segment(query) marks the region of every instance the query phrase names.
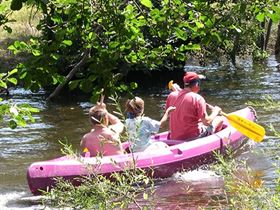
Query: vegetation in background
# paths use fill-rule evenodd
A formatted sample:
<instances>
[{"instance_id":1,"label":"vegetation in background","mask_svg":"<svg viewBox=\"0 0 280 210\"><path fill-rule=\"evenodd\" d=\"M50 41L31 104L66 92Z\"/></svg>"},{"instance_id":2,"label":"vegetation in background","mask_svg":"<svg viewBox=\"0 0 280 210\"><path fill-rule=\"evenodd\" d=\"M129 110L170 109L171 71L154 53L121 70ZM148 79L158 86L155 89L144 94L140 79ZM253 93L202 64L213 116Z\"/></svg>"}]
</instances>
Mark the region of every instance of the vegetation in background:
<instances>
[{"instance_id":1,"label":"vegetation in background","mask_svg":"<svg viewBox=\"0 0 280 210\"><path fill-rule=\"evenodd\" d=\"M198 57L202 63L225 56L234 63L236 56L252 54L260 57L264 55L260 37L265 33L267 21L277 24L280 16L279 1L270 0L265 3L251 0L222 2L218 1L194 1L187 2L180 0L172 1L164 0L158 1L154 0L126 1L118 0L102 1L98 0L94 1L59 0L47 1L31 0L26 3L22 0L12 0L12 9L19 10L26 5L36 5L43 17L37 27L40 32L40 36L31 38L28 42L17 41L8 48L15 53L24 52L32 57L27 61L19 64L17 68L26 88L36 91L42 88L52 90L49 99L57 96L65 85L69 85L70 91L77 88L85 92L91 93L93 102L97 100L97 93L105 86L105 94L109 95L116 91L125 91L129 87L121 81L128 72L137 71L145 72L156 69L172 70L182 69L187 58Z\"/></svg>"}]
</instances>

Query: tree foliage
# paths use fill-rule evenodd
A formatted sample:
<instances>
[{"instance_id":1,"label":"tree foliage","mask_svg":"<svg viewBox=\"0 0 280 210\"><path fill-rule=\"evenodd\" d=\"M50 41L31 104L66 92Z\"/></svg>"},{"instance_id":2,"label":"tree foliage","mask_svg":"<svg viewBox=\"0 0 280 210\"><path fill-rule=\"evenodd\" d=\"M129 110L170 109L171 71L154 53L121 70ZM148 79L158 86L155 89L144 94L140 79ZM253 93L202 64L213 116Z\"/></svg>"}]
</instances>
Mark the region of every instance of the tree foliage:
<instances>
[{"instance_id":1,"label":"tree foliage","mask_svg":"<svg viewBox=\"0 0 280 210\"><path fill-rule=\"evenodd\" d=\"M208 58L217 58L225 56L235 62L236 56L250 54L258 50L257 39L263 32L262 23L268 19L279 22L279 2L272 0L266 2L249 0L231 1L209 1L155 0L134 0L130 1L116 0L109 0L105 1L97 0L88 1L64 0L40 1L35 1L43 13L44 17L38 26L42 36L31 38L29 42L16 41L9 49L15 53L24 52L32 56L27 62L19 64L17 68L26 88L36 91L42 88L53 88L59 85L58 92L67 83L71 89L78 88L93 95L93 102L97 99L96 95L104 86L106 95L116 91L123 91L130 88L120 82L123 77L129 72L138 70L143 71L157 69L173 69L182 67L188 57L196 56L203 62ZM24 2L21 0L13 0L13 2Z\"/></svg>"}]
</instances>

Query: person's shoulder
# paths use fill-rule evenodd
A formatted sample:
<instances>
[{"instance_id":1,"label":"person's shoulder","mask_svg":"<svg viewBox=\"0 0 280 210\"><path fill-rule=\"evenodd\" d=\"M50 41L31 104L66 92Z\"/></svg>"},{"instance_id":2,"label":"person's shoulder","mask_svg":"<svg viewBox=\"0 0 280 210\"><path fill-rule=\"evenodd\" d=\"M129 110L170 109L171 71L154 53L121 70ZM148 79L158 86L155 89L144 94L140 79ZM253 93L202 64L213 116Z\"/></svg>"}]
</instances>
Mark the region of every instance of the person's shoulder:
<instances>
[{"instance_id":1,"label":"person's shoulder","mask_svg":"<svg viewBox=\"0 0 280 210\"><path fill-rule=\"evenodd\" d=\"M198 93L192 92L188 93L190 94L194 97L199 98L203 98L203 96L202 96Z\"/></svg>"},{"instance_id":2,"label":"person's shoulder","mask_svg":"<svg viewBox=\"0 0 280 210\"><path fill-rule=\"evenodd\" d=\"M152 121L153 119L147 116L142 116L141 119L143 121Z\"/></svg>"},{"instance_id":3,"label":"person's shoulder","mask_svg":"<svg viewBox=\"0 0 280 210\"><path fill-rule=\"evenodd\" d=\"M142 125L153 124L160 124L160 122L159 121L146 116L143 116L142 119Z\"/></svg>"},{"instance_id":4,"label":"person's shoulder","mask_svg":"<svg viewBox=\"0 0 280 210\"><path fill-rule=\"evenodd\" d=\"M91 132L87 132L89 133L84 134L82 138L84 139L89 137L91 134Z\"/></svg>"},{"instance_id":5,"label":"person's shoulder","mask_svg":"<svg viewBox=\"0 0 280 210\"><path fill-rule=\"evenodd\" d=\"M167 98L167 102L169 100L175 99L173 98L177 98L178 94L179 96L180 91L173 91L170 93L169 94Z\"/></svg>"},{"instance_id":6,"label":"person's shoulder","mask_svg":"<svg viewBox=\"0 0 280 210\"><path fill-rule=\"evenodd\" d=\"M192 96L195 100L196 101L200 102L201 103L206 103L205 98L199 94L197 93L192 92Z\"/></svg>"},{"instance_id":7,"label":"person's shoulder","mask_svg":"<svg viewBox=\"0 0 280 210\"><path fill-rule=\"evenodd\" d=\"M179 94L182 90L178 91L173 91L168 95L171 96L175 96L179 95Z\"/></svg>"},{"instance_id":8,"label":"person's shoulder","mask_svg":"<svg viewBox=\"0 0 280 210\"><path fill-rule=\"evenodd\" d=\"M81 140L81 142L86 142L90 140L91 138L91 132L84 134Z\"/></svg>"}]
</instances>

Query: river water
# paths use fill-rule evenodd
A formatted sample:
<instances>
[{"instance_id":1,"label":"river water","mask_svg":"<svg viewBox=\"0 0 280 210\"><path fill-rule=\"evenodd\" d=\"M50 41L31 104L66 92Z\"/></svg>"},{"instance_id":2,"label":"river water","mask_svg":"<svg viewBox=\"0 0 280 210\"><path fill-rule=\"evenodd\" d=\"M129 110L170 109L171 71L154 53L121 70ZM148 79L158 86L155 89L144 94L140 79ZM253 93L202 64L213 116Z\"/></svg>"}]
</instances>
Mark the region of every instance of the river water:
<instances>
[{"instance_id":1,"label":"river water","mask_svg":"<svg viewBox=\"0 0 280 210\"><path fill-rule=\"evenodd\" d=\"M87 116L87 111L91 105L87 99L81 99L74 98L59 102L46 103L43 92L34 94L22 89L11 90L11 97L14 103L27 103L40 109L40 113L34 115L36 122L24 128L18 128L14 130L7 128L0 127L0 209L43 209L29 191L26 179L26 169L32 162L51 159L61 155L59 140L72 144L74 149L78 150L81 136L89 131L90 127ZM220 106L227 113L245 107L246 102L262 100L269 94L276 101L280 101L280 73L277 60L272 56L265 62L261 64L253 64L249 62L243 62L243 69L231 70L227 68L213 69L197 69L207 76L207 80L203 81L201 94L205 97L208 103ZM220 194L223 188L222 178L215 175L214 172L200 169L194 171L177 174L159 183L156 188L157 195L162 198L160 209L180 208L185 209L189 207L212 207L211 197ZM272 180L275 176L273 165L275 156L280 155L278 138L272 137L272 133L267 129L267 136L262 143L255 144L250 140L250 148L244 151L239 155L246 157L249 165L258 176L268 185L272 185ZM169 93L165 85L138 92L145 102L145 115L159 120L163 112L166 97ZM258 123L267 127L270 123L280 132L280 110L267 110L255 106L258 116ZM262 150L271 151L260 155L254 151ZM192 189L191 193L183 188ZM120 102L124 105L125 97Z\"/></svg>"}]
</instances>

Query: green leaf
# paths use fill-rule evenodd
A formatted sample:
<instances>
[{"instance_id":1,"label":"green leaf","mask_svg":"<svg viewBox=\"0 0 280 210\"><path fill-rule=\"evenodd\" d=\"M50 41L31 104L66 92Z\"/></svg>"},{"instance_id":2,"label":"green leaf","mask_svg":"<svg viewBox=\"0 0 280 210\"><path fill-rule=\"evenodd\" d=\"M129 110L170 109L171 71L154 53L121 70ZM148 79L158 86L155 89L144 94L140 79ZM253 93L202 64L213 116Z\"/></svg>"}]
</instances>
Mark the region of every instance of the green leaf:
<instances>
[{"instance_id":1,"label":"green leaf","mask_svg":"<svg viewBox=\"0 0 280 210\"><path fill-rule=\"evenodd\" d=\"M63 42L62 43L68 46L71 46L72 45L72 41L70 40L63 40Z\"/></svg>"},{"instance_id":2,"label":"green leaf","mask_svg":"<svg viewBox=\"0 0 280 210\"><path fill-rule=\"evenodd\" d=\"M10 120L9 123L9 127L13 129L15 129L17 126L17 124L15 120Z\"/></svg>"},{"instance_id":3,"label":"green leaf","mask_svg":"<svg viewBox=\"0 0 280 210\"><path fill-rule=\"evenodd\" d=\"M256 19L260 22L264 22L265 16L265 14L263 13L258 13L258 16L257 14Z\"/></svg>"},{"instance_id":4,"label":"green leaf","mask_svg":"<svg viewBox=\"0 0 280 210\"><path fill-rule=\"evenodd\" d=\"M222 38L220 36L217 32L214 32L210 34L213 36L213 39L217 39L219 42L222 42Z\"/></svg>"},{"instance_id":5,"label":"green leaf","mask_svg":"<svg viewBox=\"0 0 280 210\"><path fill-rule=\"evenodd\" d=\"M198 28L203 28L204 26L204 24L198 21L195 22L195 23Z\"/></svg>"},{"instance_id":6,"label":"green leaf","mask_svg":"<svg viewBox=\"0 0 280 210\"><path fill-rule=\"evenodd\" d=\"M24 79L27 75L27 72L25 71L21 73L20 78L20 79Z\"/></svg>"},{"instance_id":7,"label":"green leaf","mask_svg":"<svg viewBox=\"0 0 280 210\"><path fill-rule=\"evenodd\" d=\"M13 10L16 11L21 9L23 5L22 4L22 0L12 0L10 7L12 11Z\"/></svg>"},{"instance_id":8,"label":"green leaf","mask_svg":"<svg viewBox=\"0 0 280 210\"><path fill-rule=\"evenodd\" d=\"M148 199L148 194L144 192L143 195L143 199L146 200Z\"/></svg>"},{"instance_id":9,"label":"green leaf","mask_svg":"<svg viewBox=\"0 0 280 210\"><path fill-rule=\"evenodd\" d=\"M26 122L22 116L16 116L16 120L18 120L16 122L18 126L25 127L26 127L27 123L26 125Z\"/></svg>"},{"instance_id":10,"label":"green leaf","mask_svg":"<svg viewBox=\"0 0 280 210\"><path fill-rule=\"evenodd\" d=\"M109 45L110 48L113 49L119 46L120 43L116 41L112 41L114 42L110 42Z\"/></svg>"},{"instance_id":11,"label":"green leaf","mask_svg":"<svg viewBox=\"0 0 280 210\"><path fill-rule=\"evenodd\" d=\"M91 40L95 39L96 37L96 33L90 32L88 36L88 39Z\"/></svg>"},{"instance_id":12,"label":"green leaf","mask_svg":"<svg viewBox=\"0 0 280 210\"><path fill-rule=\"evenodd\" d=\"M38 50L32 50L32 54L35 56L40 56L41 54L42 53Z\"/></svg>"},{"instance_id":13,"label":"green leaf","mask_svg":"<svg viewBox=\"0 0 280 210\"><path fill-rule=\"evenodd\" d=\"M137 89L138 88L138 84L135 82L131 82L130 84L130 88L133 89Z\"/></svg>"},{"instance_id":14,"label":"green leaf","mask_svg":"<svg viewBox=\"0 0 280 210\"><path fill-rule=\"evenodd\" d=\"M50 56L55 60L58 60L60 57L60 55L55 53L53 55L53 52Z\"/></svg>"},{"instance_id":15,"label":"green leaf","mask_svg":"<svg viewBox=\"0 0 280 210\"><path fill-rule=\"evenodd\" d=\"M17 70L16 68L8 72L8 76L10 76L18 72L18 68Z\"/></svg>"},{"instance_id":16,"label":"green leaf","mask_svg":"<svg viewBox=\"0 0 280 210\"><path fill-rule=\"evenodd\" d=\"M52 80L53 80L52 84L55 85L56 85L58 81L56 77L52 76Z\"/></svg>"},{"instance_id":17,"label":"green leaf","mask_svg":"<svg viewBox=\"0 0 280 210\"><path fill-rule=\"evenodd\" d=\"M72 80L74 81L70 81L68 85L70 89L70 90L74 90L76 87L77 89L77 87L79 84L81 80Z\"/></svg>"},{"instance_id":18,"label":"green leaf","mask_svg":"<svg viewBox=\"0 0 280 210\"><path fill-rule=\"evenodd\" d=\"M149 0L141 0L140 3L148 8L150 8L150 10L153 6L152 2Z\"/></svg>"},{"instance_id":19,"label":"green leaf","mask_svg":"<svg viewBox=\"0 0 280 210\"><path fill-rule=\"evenodd\" d=\"M181 39L185 41L187 39L187 35L186 32L178 28L176 28L175 33L177 38Z\"/></svg>"},{"instance_id":20,"label":"green leaf","mask_svg":"<svg viewBox=\"0 0 280 210\"><path fill-rule=\"evenodd\" d=\"M268 14L268 17L271 19L273 23L278 23L280 20L280 14L272 13L274 14Z\"/></svg>"},{"instance_id":21,"label":"green leaf","mask_svg":"<svg viewBox=\"0 0 280 210\"><path fill-rule=\"evenodd\" d=\"M7 84L1 80L0 81L0 87L5 88L7 88Z\"/></svg>"},{"instance_id":22,"label":"green leaf","mask_svg":"<svg viewBox=\"0 0 280 210\"><path fill-rule=\"evenodd\" d=\"M194 44L190 43L187 45L181 45L179 49L182 53L183 52L187 50L201 50L201 48L199 44Z\"/></svg>"},{"instance_id":23,"label":"green leaf","mask_svg":"<svg viewBox=\"0 0 280 210\"><path fill-rule=\"evenodd\" d=\"M11 83L15 85L17 85L17 79L15 78L8 78L7 80Z\"/></svg>"}]
</instances>

